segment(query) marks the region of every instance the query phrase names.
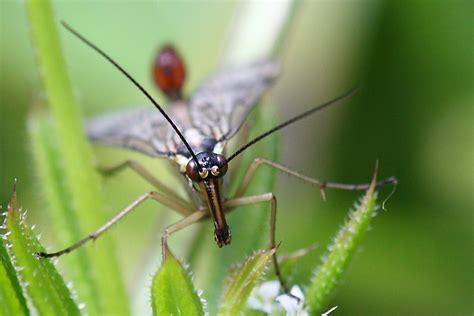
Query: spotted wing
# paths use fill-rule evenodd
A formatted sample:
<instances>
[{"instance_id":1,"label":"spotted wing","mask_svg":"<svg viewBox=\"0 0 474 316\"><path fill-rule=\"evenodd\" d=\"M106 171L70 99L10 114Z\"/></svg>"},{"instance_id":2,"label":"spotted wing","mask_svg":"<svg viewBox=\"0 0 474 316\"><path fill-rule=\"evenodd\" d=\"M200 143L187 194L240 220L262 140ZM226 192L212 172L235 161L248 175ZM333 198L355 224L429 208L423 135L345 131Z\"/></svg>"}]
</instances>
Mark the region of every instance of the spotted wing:
<instances>
[{"instance_id":1,"label":"spotted wing","mask_svg":"<svg viewBox=\"0 0 474 316\"><path fill-rule=\"evenodd\" d=\"M263 61L246 66L222 72L212 77L201 85L191 98L189 109L193 125L208 137L218 140L230 139L239 129L250 111L251 111L262 95L270 86L278 74L279 70L278 64L272 61Z\"/></svg>"},{"instance_id":2,"label":"spotted wing","mask_svg":"<svg viewBox=\"0 0 474 316\"><path fill-rule=\"evenodd\" d=\"M132 149L154 157L174 155L177 151L180 144L174 135L176 134L170 125L163 117L160 112L152 106L148 106L110 114L95 118L87 122L86 127L86 131L90 139L95 142L101 144L122 147ZM179 124L178 119L176 123Z\"/></svg>"}]
</instances>

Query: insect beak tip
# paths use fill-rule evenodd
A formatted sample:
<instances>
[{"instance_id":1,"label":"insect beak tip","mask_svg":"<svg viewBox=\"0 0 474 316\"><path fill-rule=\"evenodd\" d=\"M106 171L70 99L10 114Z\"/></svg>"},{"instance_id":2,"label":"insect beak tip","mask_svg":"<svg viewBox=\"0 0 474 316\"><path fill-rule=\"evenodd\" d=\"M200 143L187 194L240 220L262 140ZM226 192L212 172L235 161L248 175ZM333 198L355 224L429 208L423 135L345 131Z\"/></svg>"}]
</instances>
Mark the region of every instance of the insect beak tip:
<instances>
[{"instance_id":1,"label":"insect beak tip","mask_svg":"<svg viewBox=\"0 0 474 316\"><path fill-rule=\"evenodd\" d=\"M227 226L224 228L216 229L215 232L215 240L219 248L221 248L226 245L230 244L232 239L231 233Z\"/></svg>"}]
</instances>

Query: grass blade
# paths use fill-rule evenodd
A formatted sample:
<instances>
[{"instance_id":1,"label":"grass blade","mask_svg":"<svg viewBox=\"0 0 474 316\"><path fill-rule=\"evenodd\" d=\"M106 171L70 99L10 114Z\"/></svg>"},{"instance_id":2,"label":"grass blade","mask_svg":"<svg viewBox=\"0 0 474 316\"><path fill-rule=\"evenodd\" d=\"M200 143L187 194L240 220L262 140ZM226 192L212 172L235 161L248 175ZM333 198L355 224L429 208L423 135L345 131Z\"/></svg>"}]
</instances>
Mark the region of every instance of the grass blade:
<instances>
[{"instance_id":1,"label":"grass blade","mask_svg":"<svg viewBox=\"0 0 474 316\"><path fill-rule=\"evenodd\" d=\"M73 217L77 223L81 237L85 236L96 229L107 220L102 201L98 177L92 165L92 153L83 131L83 125L78 107L75 102L60 45L55 19L49 1L27 0L26 4L34 47L36 48L38 64L48 99L48 104L53 120L53 134L57 140L57 158L51 162L45 161L43 167L49 170L40 171L41 175L53 170L61 170L61 186L64 190L55 190L57 201L69 201L68 205L60 204L64 223L68 217ZM90 248L86 246L86 251L70 255L77 259L77 265L87 265L89 273L93 276L80 281L86 285L78 288L80 298L85 301L88 313L95 315L102 314L128 314L128 301L123 284L112 240L109 236L104 236L98 241L93 255ZM53 162L60 165L46 166ZM56 247L69 246L66 244L61 244Z\"/></svg>"},{"instance_id":2,"label":"grass blade","mask_svg":"<svg viewBox=\"0 0 474 316\"><path fill-rule=\"evenodd\" d=\"M267 58L277 53L291 27L291 23L297 11L297 8L300 4L293 0L283 0L271 4L255 1L246 1L238 3L228 31L229 33L220 59L222 65L240 64L246 62ZM268 21L263 28L261 21Z\"/></svg>"},{"instance_id":3,"label":"grass blade","mask_svg":"<svg viewBox=\"0 0 474 316\"><path fill-rule=\"evenodd\" d=\"M376 171L370 186L362 200L355 210L350 213L349 218L345 225L339 231L332 245L329 246L330 252L326 255L323 263L317 268L315 273L311 280L311 284L306 296L308 306L313 314L320 314L328 307L327 304L334 289L340 280L345 270L362 239L374 214L376 197L375 195Z\"/></svg>"},{"instance_id":4,"label":"grass blade","mask_svg":"<svg viewBox=\"0 0 474 316\"><path fill-rule=\"evenodd\" d=\"M7 239L3 237L0 241L0 285L1 283L0 292L0 315L29 315L29 311L15 270L4 244L3 239ZM8 234L3 236L7 238Z\"/></svg>"},{"instance_id":5,"label":"grass blade","mask_svg":"<svg viewBox=\"0 0 474 316\"><path fill-rule=\"evenodd\" d=\"M18 209L16 203L16 190L14 186L12 197L7 211L6 224L8 232L7 240L11 245L11 253L15 260L15 265L19 271L23 282L27 284L26 289L33 304L40 315L80 315L78 307L72 299L71 294L57 270L49 260L39 260L35 255L36 252L44 250L34 235L33 231L25 224L25 214Z\"/></svg>"},{"instance_id":6,"label":"grass blade","mask_svg":"<svg viewBox=\"0 0 474 316\"><path fill-rule=\"evenodd\" d=\"M263 275L266 269L267 264L277 249L270 249L272 250L259 251L250 256L246 260L238 269L234 269L228 278L227 288L225 289L220 310L219 315L238 315L243 309L252 290L258 281Z\"/></svg>"},{"instance_id":7,"label":"grass blade","mask_svg":"<svg viewBox=\"0 0 474 316\"><path fill-rule=\"evenodd\" d=\"M189 274L183 267L181 263L177 260L169 250L167 250L166 257L160 269L155 275L153 279L152 290L152 306L154 315L204 315L203 307L200 299L195 290Z\"/></svg>"},{"instance_id":8,"label":"grass blade","mask_svg":"<svg viewBox=\"0 0 474 316\"><path fill-rule=\"evenodd\" d=\"M47 215L57 238L65 244L71 244L83 237L78 226L78 220L73 212L69 212L72 208L71 201L62 176L61 156L58 150L55 137L54 129L45 111L36 108L31 114L28 124L28 128L35 166L38 174L39 184L41 185L48 207ZM86 302L88 311L94 314L98 314L100 310L98 289L94 281L92 273L91 265L86 248L79 248L76 255L68 256L61 258L67 270L67 276L71 278L80 297L81 301Z\"/></svg>"}]
</instances>

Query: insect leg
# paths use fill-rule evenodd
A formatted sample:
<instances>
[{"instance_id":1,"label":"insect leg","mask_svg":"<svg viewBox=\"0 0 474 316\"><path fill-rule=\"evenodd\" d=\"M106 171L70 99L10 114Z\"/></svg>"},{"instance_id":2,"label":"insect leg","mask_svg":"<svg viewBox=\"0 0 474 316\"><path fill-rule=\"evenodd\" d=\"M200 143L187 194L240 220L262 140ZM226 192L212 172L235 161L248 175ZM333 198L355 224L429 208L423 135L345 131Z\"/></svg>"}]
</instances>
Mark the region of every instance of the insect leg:
<instances>
[{"instance_id":1,"label":"insect leg","mask_svg":"<svg viewBox=\"0 0 474 316\"><path fill-rule=\"evenodd\" d=\"M162 182L146 169L142 164L135 160L127 160L117 165L110 167L100 167L99 170L102 174L107 175L112 175L123 170L128 167L152 185L161 192L168 196L170 196L178 202L184 207L190 210L192 207L189 203L179 196L178 196L174 190L170 188Z\"/></svg>"},{"instance_id":2,"label":"insect leg","mask_svg":"<svg viewBox=\"0 0 474 316\"><path fill-rule=\"evenodd\" d=\"M282 165L266 159L256 157L247 170L245 176L236 192L235 197L243 196L255 172L260 165L264 164L274 168L280 171L293 176L311 184L319 186L323 200L325 200L325 189L330 188L353 191L351 190L367 190L371 183L357 184L347 184L332 182L328 182L309 177L288 168ZM397 185L398 181L395 177L389 177L377 182L376 186L380 187L391 184Z\"/></svg>"},{"instance_id":3,"label":"insect leg","mask_svg":"<svg viewBox=\"0 0 474 316\"><path fill-rule=\"evenodd\" d=\"M192 224L197 222L206 217L210 215L208 209L201 209L191 213L191 214L175 223L169 226L164 230L161 241L162 243L162 250L163 260L165 259L167 254L169 251L167 240L170 235Z\"/></svg>"},{"instance_id":4,"label":"insect leg","mask_svg":"<svg viewBox=\"0 0 474 316\"><path fill-rule=\"evenodd\" d=\"M254 204L264 202L271 202L271 213L269 235L269 249L273 249L277 246L275 241L276 223L277 201L276 196L271 192L263 193L263 194L241 197L231 199L224 202L224 206L230 208L234 208L238 206L250 204ZM275 251L272 258L275 274L285 292L285 293L289 293L289 289L284 281L280 271L279 265L276 252Z\"/></svg>"},{"instance_id":5,"label":"insect leg","mask_svg":"<svg viewBox=\"0 0 474 316\"><path fill-rule=\"evenodd\" d=\"M66 254L80 247L87 242L91 240L95 240L123 218L134 209L145 201L151 198L167 206L176 210L182 214L189 213L189 210L184 211L179 204L174 201L170 198L158 192L149 192L144 194L135 200L133 202L123 209L106 223L95 231L72 245L62 250L56 252L50 253L45 253L43 252L37 253L37 256L41 258L56 257Z\"/></svg>"}]
</instances>

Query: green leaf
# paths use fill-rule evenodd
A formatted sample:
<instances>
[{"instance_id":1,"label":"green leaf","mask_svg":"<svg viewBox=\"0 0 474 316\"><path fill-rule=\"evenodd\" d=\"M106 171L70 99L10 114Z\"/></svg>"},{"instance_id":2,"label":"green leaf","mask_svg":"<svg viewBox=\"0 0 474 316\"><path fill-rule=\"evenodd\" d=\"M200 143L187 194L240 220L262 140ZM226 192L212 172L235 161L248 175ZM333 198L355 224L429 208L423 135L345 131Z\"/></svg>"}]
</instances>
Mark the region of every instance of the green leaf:
<instances>
[{"instance_id":1,"label":"green leaf","mask_svg":"<svg viewBox=\"0 0 474 316\"><path fill-rule=\"evenodd\" d=\"M228 277L227 285L223 297L219 315L238 315L243 309L252 290L258 281L263 275L266 269L268 262L276 251L275 247L274 249L263 251L258 251L251 256L237 269L233 269Z\"/></svg>"},{"instance_id":2,"label":"green leaf","mask_svg":"<svg viewBox=\"0 0 474 316\"><path fill-rule=\"evenodd\" d=\"M48 116L43 109L35 109L30 115L28 128L35 166L39 176L38 180L45 197L47 206L47 215L51 224L48 228L53 230L56 238L61 241L63 245L69 245L84 237L81 233L78 224L78 220L74 213L68 210L72 210L71 199L62 175L61 158L56 142L54 129ZM100 296L92 274L91 264L86 247L76 249L75 255L61 257L61 259L66 269L67 276L72 280L75 285L75 289L79 294L81 301L87 303L87 311L96 314L100 314Z\"/></svg>"},{"instance_id":3,"label":"green leaf","mask_svg":"<svg viewBox=\"0 0 474 316\"><path fill-rule=\"evenodd\" d=\"M29 315L29 312L16 272L9 256L2 238L0 241L0 309L0 315ZM8 237L6 233L5 237Z\"/></svg>"},{"instance_id":4,"label":"green leaf","mask_svg":"<svg viewBox=\"0 0 474 316\"><path fill-rule=\"evenodd\" d=\"M34 235L33 231L25 224L25 213L23 213L16 207L16 190L14 189L7 213L6 224L8 232L8 241L11 245L11 253L15 260L15 265L19 271L22 281L26 284L26 289L39 315L80 315L79 308L72 299L71 294L60 275L52 263L48 260L42 260L37 258L35 253L44 250Z\"/></svg>"},{"instance_id":5,"label":"green leaf","mask_svg":"<svg viewBox=\"0 0 474 316\"><path fill-rule=\"evenodd\" d=\"M361 242L374 213L376 196L375 197L376 174L374 174L371 184L361 201L360 205L356 206L355 210L350 213L349 218L346 223L339 231L332 245L329 246L330 252L326 254L324 262L317 268L315 273L311 280L311 284L306 295L307 304L313 314L319 314L323 312L334 289L340 280L349 263L352 256Z\"/></svg>"},{"instance_id":6,"label":"green leaf","mask_svg":"<svg viewBox=\"0 0 474 316\"><path fill-rule=\"evenodd\" d=\"M152 306L154 315L204 315L203 307L200 299L194 288L193 284L189 275L182 265L173 255L169 250L167 250L165 259L160 269L155 275L153 279L152 290Z\"/></svg>"},{"instance_id":7,"label":"green leaf","mask_svg":"<svg viewBox=\"0 0 474 316\"><path fill-rule=\"evenodd\" d=\"M50 128L34 140L35 153L41 187L46 191L48 205L46 209L51 210L50 217L56 221L52 228L56 229L56 239L61 241L55 247L65 247L94 231L108 220L102 199L99 180L92 163L92 152L83 130L83 124L78 106L75 101L60 44L56 19L49 1L27 0L26 4L33 42L37 57L39 71L42 77L52 121ZM114 314L128 314L129 309L128 300L123 283L113 241L110 236L106 235L98 240L93 250L87 246L83 249L70 254L65 263L77 288L80 300L86 304L86 312L93 315Z\"/></svg>"}]
</instances>

